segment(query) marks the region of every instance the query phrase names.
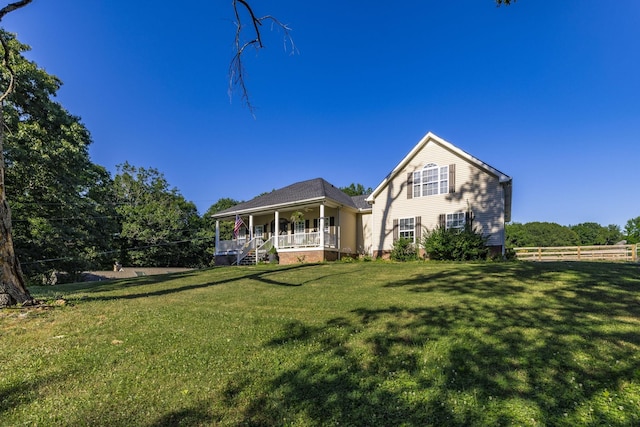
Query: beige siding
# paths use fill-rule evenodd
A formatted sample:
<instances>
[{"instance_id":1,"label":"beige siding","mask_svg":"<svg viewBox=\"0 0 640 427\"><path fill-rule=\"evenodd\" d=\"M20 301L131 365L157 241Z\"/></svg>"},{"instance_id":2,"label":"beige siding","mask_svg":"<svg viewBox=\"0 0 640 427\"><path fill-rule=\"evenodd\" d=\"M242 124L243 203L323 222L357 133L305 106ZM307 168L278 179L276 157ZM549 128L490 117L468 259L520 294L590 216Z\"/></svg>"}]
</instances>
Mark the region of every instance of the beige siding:
<instances>
[{"instance_id":1,"label":"beige siding","mask_svg":"<svg viewBox=\"0 0 640 427\"><path fill-rule=\"evenodd\" d=\"M360 254L371 254L372 248L372 213L363 213L357 215L356 220L357 237L356 238L357 252Z\"/></svg>"},{"instance_id":2,"label":"beige siding","mask_svg":"<svg viewBox=\"0 0 640 427\"><path fill-rule=\"evenodd\" d=\"M342 209L339 213L340 235L340 251L344 253L357 253L356 234L356 213Z\"/></svg>"},{"instance_id":3,"label":"beige siding","mask_svg":"<svg viewBox=\"0 0 640 427\"><path fill-rule=\"evenodd\" d=\"M420 216L422 226L431 229L437 227L439 215L466 211L468 203L475 216L475 225L482 229L483 233L488 236L490 245L501 245L504 220L504 194L498 178L439 145L430 141L395 176L376 197L373 208L372 234L374 251L387 251L392 248L393 238L393 220ZM428 163L434 163L440 166L456 164L455 193L442 194L408 199L406 182L408 173L420 170Z\"/></svg>"}]
</instances>

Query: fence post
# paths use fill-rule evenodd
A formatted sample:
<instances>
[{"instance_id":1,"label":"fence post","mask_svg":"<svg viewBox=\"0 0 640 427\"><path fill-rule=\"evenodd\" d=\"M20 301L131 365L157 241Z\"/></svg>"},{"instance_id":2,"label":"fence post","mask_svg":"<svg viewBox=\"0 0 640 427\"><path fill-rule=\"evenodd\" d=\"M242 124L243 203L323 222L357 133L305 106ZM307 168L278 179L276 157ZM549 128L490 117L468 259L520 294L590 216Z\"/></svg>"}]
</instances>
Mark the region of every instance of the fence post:
<instances>
[{"instance_id":1,"label":"fence post","mask_svg":"<svg viewBox=\"0 0 640 427\"><path fill-rule=\"evenodd\" d=\"M538 247L538 260L541 261L541 257L542 249L541 247Z\"/></svg>"},{"instance_id":2,"label":"fence post","mask_svg":"<svg viewBox=\"0 0 640 427\"><path fill-rule=\"evenodd\" d=\"M579 261L581 258L581 249L579 245L577 248L577 257Z\"/></svg>"}]
</instances>

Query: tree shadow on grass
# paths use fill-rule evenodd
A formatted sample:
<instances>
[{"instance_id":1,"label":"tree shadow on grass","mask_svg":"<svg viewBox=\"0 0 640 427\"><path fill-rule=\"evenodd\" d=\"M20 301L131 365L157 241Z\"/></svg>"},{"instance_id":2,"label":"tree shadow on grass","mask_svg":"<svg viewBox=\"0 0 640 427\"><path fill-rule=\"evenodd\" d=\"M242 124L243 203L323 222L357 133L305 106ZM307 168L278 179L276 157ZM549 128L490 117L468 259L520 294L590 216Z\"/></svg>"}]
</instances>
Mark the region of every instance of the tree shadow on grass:
<instances>
[{"instance_id":1,"label":"tree shadow on grass","mask_svg":"<svg viewBox=\"0 0 640 427\"><path fill-rule=\"evenodd\" d=\"M253 280L266 285L294 287L301 286L305 283L297 279L278 277L285 273L307 269L316 264L297 264L273 269L266 269L253 272L244 268L234 267L225 267L230 274L222 276L220 279L203 283L186 283L179 281L177 286L169 286L147 292L129 293L122 295L90 295L92 293L117 291L128 288L138 288L146 285L168 283L183 278L185 273L174 273L178 276L169 275L159 280L149 277L129 279L110 285L107 289L97 290L88 286L86 291L81 288L75 288L74 292L91 293L71 300L75 302L125 300L149 297L157 297L241 281ZM193 274L196 280L205 276Z\"/></svg>"},{"instance_id":2,"label":"tree shadow on grass","mask_svg":"<svg viewBox=\"0 0 640 427\"><path fill-rule=\"evenodd\" d=\"M13 409L28 405L37 400L41 397L41 388L45 387L57 382L63 382L66 378L78 374L75 372L62 372L35 376L29 379L25 379L7 386L0 387L0 420L2 420L3 414Z\"/></svg>"},{"instance_id":3,"label":"tree shadow on grass","mask_svg":"<svg viewBox=\"0 0 640 427\"><path fill-rule=\"evenodd\" d=\"M194 406L170 412L159 417L151 423L150 422L149 427L167 427L192 426L213 425L215 420L211 415L205 402L203 401Z\"/></svg>"},{"instance_id":4,"label":"tree shadow on grass","mask_svg":"<svg viewBox=\"0 0 640 427\"><path fill-rule=\"evenodd\" d=\"M495 278L484 277L481 284L475 274L464 269L409 279L390 285L405 290L408 298L415 298L415 292L439 292L450 296L437 304L426 303L378 308L362 307L319 325L308 325L298 321L290 323L266 345L295 355L302 348L308 349L291 368L280 371L258 386L230 381L227 405L241 408L242 425L271 425L298 418L312 424L400 425L634 425L640 422L640 309L638 267L631 265L594 264L574 270L568 265L518 265L511 271L489 266L484 270L485 276L494 269ZM525 283L514 285L506 278L511 275ZM248 395L247 390L263 390L257 395Z\"/></svg>"}]
</instances>

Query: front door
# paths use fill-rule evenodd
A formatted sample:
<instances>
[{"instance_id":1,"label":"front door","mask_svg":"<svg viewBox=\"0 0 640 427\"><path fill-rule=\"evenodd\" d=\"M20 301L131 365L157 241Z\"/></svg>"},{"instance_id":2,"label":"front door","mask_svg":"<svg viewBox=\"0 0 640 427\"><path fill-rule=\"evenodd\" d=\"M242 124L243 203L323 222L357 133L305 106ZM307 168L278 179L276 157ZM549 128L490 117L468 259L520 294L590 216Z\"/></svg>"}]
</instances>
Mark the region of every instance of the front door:
<instances>
[{"instance_id":1,"label":"front door","mask_svg":"<svg viewBox=\"0 0 640 427\"><path fill-rule=\"evenodd\" d=\"M254 233L255 231L255 238L262 240L260 241L264 240L264 230L263 225L256 225L255 228Z\"/></svg>"},{"instance_id":2,"label":"front door","mask_svg":"<svg viewBox=\"0 0 640 427\"><path fill-rule=\"evenodd\" d=\"M305 222L303 221L296 221L294 225L294 236L295 244L298 245L302 245L304 244L305 232Z\"/></svg>"}]
</instances>

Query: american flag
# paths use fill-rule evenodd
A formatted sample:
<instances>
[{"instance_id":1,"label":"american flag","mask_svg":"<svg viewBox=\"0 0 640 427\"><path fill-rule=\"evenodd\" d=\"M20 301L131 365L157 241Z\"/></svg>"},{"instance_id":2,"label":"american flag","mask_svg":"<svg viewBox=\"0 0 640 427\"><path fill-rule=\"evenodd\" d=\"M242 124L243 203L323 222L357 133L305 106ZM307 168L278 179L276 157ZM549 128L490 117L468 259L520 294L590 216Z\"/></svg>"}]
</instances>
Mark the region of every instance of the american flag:
<instances>
[{"instance_id":1,"label":"american flag","mask_svg":"<svg viewBox=\"0 0 640 427\"><path fill-rule=\"evenodd\" d=\"M239 233L240 228L245 224L244 223L242 219L241 219L239 215L236 215L236 217L234 227L234 237L237 238Z\"/></svg>"}]
</instances>

